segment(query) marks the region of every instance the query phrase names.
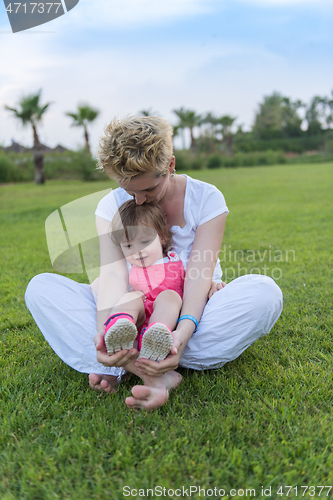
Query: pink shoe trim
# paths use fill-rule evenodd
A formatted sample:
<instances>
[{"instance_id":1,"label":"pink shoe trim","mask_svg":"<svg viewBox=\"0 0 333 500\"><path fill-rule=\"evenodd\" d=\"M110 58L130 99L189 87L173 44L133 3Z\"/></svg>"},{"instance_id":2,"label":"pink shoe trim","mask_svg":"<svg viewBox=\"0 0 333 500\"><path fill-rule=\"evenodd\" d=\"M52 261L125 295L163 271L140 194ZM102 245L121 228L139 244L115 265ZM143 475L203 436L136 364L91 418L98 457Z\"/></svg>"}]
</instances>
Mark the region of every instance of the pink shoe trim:
<instances>
[{"instance_id":1,"label":"pink shoe trim","mask_svg":"<svg viewBox=\"0 0 333 500\"><path fill-rule=\"evenodd\" d=\"M141 350L142 340L143 335L147 332L148 329L157 323L160 323L164 325L169 330L172 337L173 339L173 334L171 330L166 324L159 322L154 322L146 327L140 334L138 338L138 348L139 352Z\"/></svg>"},{"instance_id":2,"label":"pink shoe trim","mask_svg":"<svg viewBox=\"0 0 333 500\"><path fill-rule=\"evenodd\" d=\"M106 322L104 340L108 354L111 355L121 350L126 349L128 350L134 347L134 341L138 334L137 329L132 316L126 313L118 313L120 314L111 315Z\"/></svg>"},{"instance_id":3,"label":"pink shoe trim","mask_svg":"<svg viewBox=\"0 0 333 500\"><path fill-rule=\"evenodd\" d=\"M133 316L127 313L119 313L109 316L109 317L104 324L107 328L107 326L109 327L113 325L118 319L125 318L134 323Z\"/></svg>"}]
</instances>

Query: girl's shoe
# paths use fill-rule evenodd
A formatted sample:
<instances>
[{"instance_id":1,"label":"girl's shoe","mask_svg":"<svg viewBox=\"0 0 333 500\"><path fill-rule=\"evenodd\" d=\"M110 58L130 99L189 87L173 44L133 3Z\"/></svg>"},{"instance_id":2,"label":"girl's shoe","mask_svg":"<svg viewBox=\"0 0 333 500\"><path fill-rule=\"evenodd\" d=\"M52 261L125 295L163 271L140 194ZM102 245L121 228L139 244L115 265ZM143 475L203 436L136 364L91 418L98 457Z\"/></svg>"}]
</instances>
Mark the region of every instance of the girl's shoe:
<instances>
[{"instance_id":1,"label":"girl's shoe","mask_svg":"<svg viewBox=\"0 0 333 500\"><path fill-rule=\"evenodd\" d=\"M140 353L138 359L143 358L150 359L156 361L160 361L166 358L170 351L173 345L173 339L171 330L164 324L156 322L148 326L140 337L139 347L140 349Z\"/></svg>"},{"instance_id":2,"label":"girl's shoe","mask_svg":"<svg viewBox=\"0 0 333 500\"><path fill-rule=\"evenodd\" d=\"M124 313L120 313L109 317L105 324L105 334L104 339L106 346L108 354L111 355L124 349L129 349L133 348L133 344L138 334L136 326L133 319L131 315Z\"/></svg>"}]
</instances>

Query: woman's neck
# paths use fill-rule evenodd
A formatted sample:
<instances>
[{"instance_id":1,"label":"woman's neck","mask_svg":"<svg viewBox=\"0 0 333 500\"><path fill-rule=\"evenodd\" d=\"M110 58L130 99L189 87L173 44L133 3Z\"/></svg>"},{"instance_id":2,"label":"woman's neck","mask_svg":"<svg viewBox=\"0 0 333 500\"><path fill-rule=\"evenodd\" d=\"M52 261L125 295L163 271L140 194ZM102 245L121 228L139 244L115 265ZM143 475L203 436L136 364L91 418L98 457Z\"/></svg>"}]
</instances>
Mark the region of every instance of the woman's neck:
<instances>
[{"instance_id":1,"label":"woman's neck","mask_svg":"<svg viewBox=\"0 0 333 500\"><path fill-rule=\"evenodd\" d=\"M162 199L160 200L159 205L162 211L167 215L173 205L175 199L177 195L178 190L177 187L178 181L178 177L176 176L174 177L170 177L169 185Z\"/></svg>"},{"instance_id":2,"label":"woman's neck","mask_svg":"<svg viewBox=\"0 0 333 500\"><path fill-rule=\"evenodd\" d=\"M171 179L170 189L166 190L166 194L160 202L159 205L164 214L166 215L168 226L170 228L174 226L184 227L186 223L184 216L184 204L186 188L186 177L176 176Z\"/></svg>"}]
</instances>

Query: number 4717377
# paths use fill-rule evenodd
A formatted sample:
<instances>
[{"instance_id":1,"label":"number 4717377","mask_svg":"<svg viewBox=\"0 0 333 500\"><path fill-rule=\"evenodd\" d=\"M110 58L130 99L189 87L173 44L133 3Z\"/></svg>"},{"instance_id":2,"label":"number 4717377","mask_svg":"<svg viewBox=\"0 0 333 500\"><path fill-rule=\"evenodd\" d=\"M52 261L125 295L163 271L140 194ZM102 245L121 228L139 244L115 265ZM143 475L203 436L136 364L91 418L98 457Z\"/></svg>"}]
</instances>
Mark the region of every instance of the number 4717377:
<instances>
[{"instance_id":1,"label":"number 4717377","mask_svg":"<svg viewBox=\"0 0 333 500\"><path fill-rule=\"evenodd\" d=\"M29 2L28 8L32 9L27 13L33 13L35 12L40 14L45 13L49 14L53 6L55 6L55 14L57 14L59 7L63 4L59 3L35 3ZM6 9L7 12L17 14L20 8L20 13L24 12L26 15L27 11L27 3L9 3Z\"/></svg>"}]
</instances>

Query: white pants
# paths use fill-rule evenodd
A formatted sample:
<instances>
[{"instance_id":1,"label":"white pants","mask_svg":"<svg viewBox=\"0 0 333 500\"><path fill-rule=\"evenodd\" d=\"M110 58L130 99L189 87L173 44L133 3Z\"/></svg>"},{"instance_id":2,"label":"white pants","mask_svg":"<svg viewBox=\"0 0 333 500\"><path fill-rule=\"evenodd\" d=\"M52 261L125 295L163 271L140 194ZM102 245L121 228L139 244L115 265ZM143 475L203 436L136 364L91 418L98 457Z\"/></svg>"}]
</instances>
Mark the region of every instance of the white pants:
<instances>
[{"instance_id":1,"label":"white pants","mask_svg":"<svg viewBox=\"0 0 333 500\"><path fill-rule=\"evenodd\" d=\"M213 295L206 305L196 332L192 336L187 345L180 360L180 366L198 370L219 367L236 358L257 339L268 334L282 312L282 291L270 277L259 275L245 275L234 280ZM64 362L79 372L105 374L120 376L125 372L122 368L106 367L97 362L93 338L97 330L96 317L96 303L89 285L78 283L60 275L47 273L38 275L31 280L25 294L26 303L43 335L51 347Z\"/></svg>"}]
</instances>

